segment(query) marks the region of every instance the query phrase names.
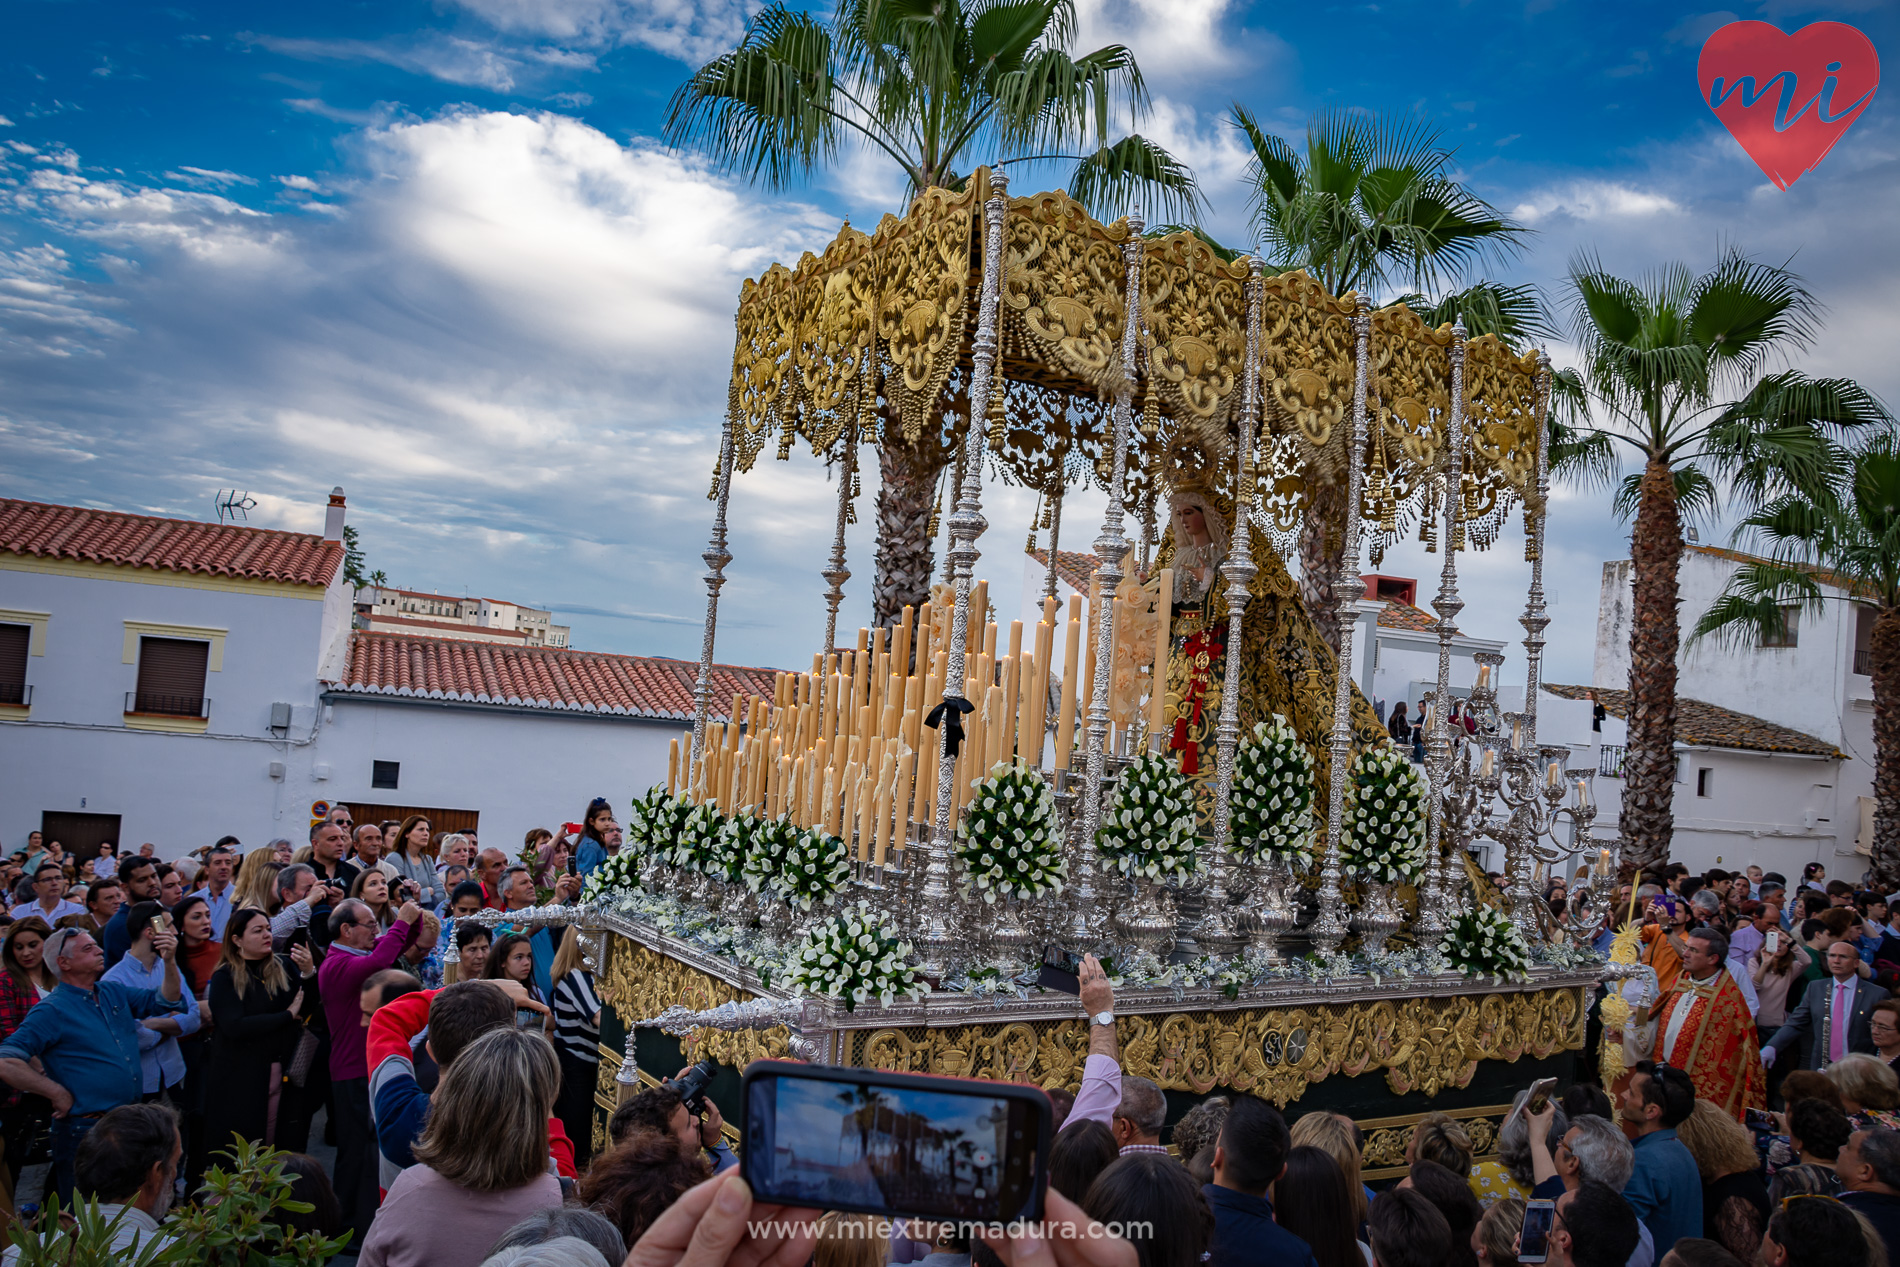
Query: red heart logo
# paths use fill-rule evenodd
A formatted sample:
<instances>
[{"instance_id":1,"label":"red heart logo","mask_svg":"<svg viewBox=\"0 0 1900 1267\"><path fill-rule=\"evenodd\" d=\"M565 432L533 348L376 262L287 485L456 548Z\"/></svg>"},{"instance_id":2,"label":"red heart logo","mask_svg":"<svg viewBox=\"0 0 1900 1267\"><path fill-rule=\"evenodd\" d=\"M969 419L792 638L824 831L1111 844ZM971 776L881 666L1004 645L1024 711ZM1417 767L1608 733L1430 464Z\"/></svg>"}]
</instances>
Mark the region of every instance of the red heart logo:
<instances>
[{"instance_id":1,"label":"red heart logo","mask_svg":"<svg viewBox=\"0 0 1900 1267\"><path fill-rule=\"evenodd\" d=\"M1698 78L1704 100L1773 183L1783 190L1817 166L1870 102L1879 81L1879 61L1872 43L1857 28L1838 22L1814 22L1791 35L1764 21L1735 21L1716 30L1703 45L1698 62Z\"/></svg>"}]
</instances>

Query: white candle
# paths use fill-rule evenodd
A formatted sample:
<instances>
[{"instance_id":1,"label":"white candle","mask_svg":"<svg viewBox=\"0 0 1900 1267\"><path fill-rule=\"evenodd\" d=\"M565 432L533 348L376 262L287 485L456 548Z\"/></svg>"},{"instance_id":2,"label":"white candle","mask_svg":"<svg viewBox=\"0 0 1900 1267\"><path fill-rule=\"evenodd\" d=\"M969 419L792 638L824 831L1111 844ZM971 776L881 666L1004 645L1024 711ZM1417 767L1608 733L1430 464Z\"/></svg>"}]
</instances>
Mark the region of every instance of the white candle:
<instances>
[{"instance_id":1,"label":"white candle","mask_svg":"<svg viewBox=\"0 0 1900 1267\"><path fill-rule=\"evenodd\" d=\"M1547 784L1552 787L1560 787L1563 781L1561 764L1553 760L1547 768Z\"/></svg>"},{"instance_id":2,"label":"white candle","mask_svg":"<svg viewBox=\"0 0 1900 1267\"><path fill-rule=\"evenodd\" d=\"M1587 781L1580 777L1575 782L1578 809L1589 809L1592 803L1590 791Z\"/></svg>"},{"instance_id":3,"label":"white candle","mask_svg":"<svg viewBox=\"0 0 1900 1267\"><path fill-rule=\"evenodd\" d=\"M1480 777L1487 779L1492 777L1495 768L1496 752L1492 749L1485 749L1480 769Z\"/></svg>"}]
</instances>

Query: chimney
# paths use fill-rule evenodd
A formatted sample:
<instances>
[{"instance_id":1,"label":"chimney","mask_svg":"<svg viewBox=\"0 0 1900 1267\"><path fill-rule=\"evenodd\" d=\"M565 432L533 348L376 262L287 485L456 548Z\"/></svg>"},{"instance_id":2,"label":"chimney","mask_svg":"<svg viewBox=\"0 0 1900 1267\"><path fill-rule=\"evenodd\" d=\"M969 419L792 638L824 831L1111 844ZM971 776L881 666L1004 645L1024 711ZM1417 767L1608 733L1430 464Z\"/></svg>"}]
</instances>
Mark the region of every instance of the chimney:
<instances>
[{"instance_id":1,"label":"chimney","mask_svg":"<svg viewBox=\"0 0 1900 1267\"><path fill-rule=\"evenodd\" d=\"M324 540L342 543L346 506L344 491L340 486L335 486L330 494L325 519Z\"/></svg>"}]
</instances>

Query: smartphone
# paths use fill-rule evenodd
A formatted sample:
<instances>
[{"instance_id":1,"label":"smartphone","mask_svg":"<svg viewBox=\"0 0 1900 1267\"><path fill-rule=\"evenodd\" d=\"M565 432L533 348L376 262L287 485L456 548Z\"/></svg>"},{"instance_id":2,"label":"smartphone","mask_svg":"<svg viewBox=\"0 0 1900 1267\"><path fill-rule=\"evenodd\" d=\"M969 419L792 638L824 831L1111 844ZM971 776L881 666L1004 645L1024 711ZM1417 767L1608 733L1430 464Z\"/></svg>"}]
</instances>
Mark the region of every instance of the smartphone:
<instances>
[{"instance_id":1,"label":"smartphone","mask_svg":"<svg viewBox=\"0 0 1900 1267\"><path fill-rule=\"evenodd\" d=\"M1520 1233L1517 1260L1521 1263L1542 1263L1548 1260L1548 1238L1554 1222L1554 1202L1550 1200L1531 1200L1527 1203Z\"/></svg>"},{"instance_id":2,"label":"smartphone","mask_svg":"<svg viewBox=\"0 0 1900 1267\"><path fill-rule=\"evenodd\" d=\"M169 912L162 912L151 921L162 931L169 932L173 931L173 921Z\"/></svg>"},{"instance_id":3,"label":"smartphone","mask_svg":"<svg viewBox=\"0 0 1900 1267\"><path fill-rule=\"evenodd\" d=\"M1056 946L1050 946L1045 949L1039 970L1038 985L1042 988L1079 996L1079 974L1082 956Z\"/></svg>"},{"instance_id":4,"label":"smartphone","mask_svg":"<svg viewBox=\"0 0 1900 1267\"><path fill-rule=\"evenodd\" d=\"M517 1008L515 1012L515 1026L520 1029L532 1029L541 1028L544 1023L544 1015L531 1008Z\"/></svg>"},{"instance_id":5,"label":"smartphone","mask_svg":"<svg viewBox=\"0 0 1900 1267\"><path fill-rule=\"evenodd\" d=\"M1753 1129L1773 1132L1776 1128L1775 1120L1772 1114L1765 1110L1750 1108L1745 1110L1745 1125Z\"/></svg>"},{"instance_id":6,"label":"smartphone","mask_svg":"<svg viewBox=\"0 0 1900 1267\"><path fill-rule=\"evenodd\" d=\"M1052 1107L1041 1089L1029 1085L761 1060L747 1067L742 1089L742 1173L758 1202L940 1221L1000 1223L1041 1218L1053 1123Z\"/></svg>"},{"instance_id":7,"label":"smartphone","mask_svg":"<svg viewBox=\"0 0 1900 1267\"><path fill-rule=\"evenodd\" d=\"M1770 930L1764 937L1764 952L1771 957L1778 954L1780 945L1780 935L1779 930Z\"/></svg>"},{"instance_id":8,"label":"smartphone","mask_svg":"<svg viewBox=\"0 0 1900 1267\"><path fill-rule=\"evenodd\" d=\"M1546 1077L1535 1081L1532 1085L1525 1104L1526 1115L1542 1112L1549 1102L1550 1094L1557 1082L1556 1077Z\"/></svg>"}]
</instances>

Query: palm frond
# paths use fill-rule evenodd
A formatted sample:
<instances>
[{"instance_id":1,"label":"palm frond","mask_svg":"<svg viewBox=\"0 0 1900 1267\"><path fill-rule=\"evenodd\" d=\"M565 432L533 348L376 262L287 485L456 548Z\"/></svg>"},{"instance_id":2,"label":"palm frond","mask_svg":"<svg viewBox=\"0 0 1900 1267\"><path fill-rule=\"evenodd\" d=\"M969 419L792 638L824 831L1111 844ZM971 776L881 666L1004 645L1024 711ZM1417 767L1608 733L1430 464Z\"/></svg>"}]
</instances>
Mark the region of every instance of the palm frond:
<instances>
[{"instance_id":1,"label":"palm frond","mask_svg":"<svg viewBox=\"0 0 1900 1267\"><path fill-rule=\"evenodd\" d=\"M1719 489L1706 473L1693 465L1684 463L1672 469L1674 492L1679 514L1686 520L1708 519L1719 508ZM1634 516L1640 503L1643 473L1639 471L1625 476L1619 485L1612 504L1613 513L1620 519L1627 520Z\"/></svg>"},{"instance_id":2,"label":"palm frond","mask_svg":"<svg viewBox=\"0 0 1900 1267\"><path fill-rule=\"evenodd\" d=\"M1223 261L1231 263L1242 256L1243 252L1224 246L1198 225L1173 223L1153 226L1144 230L1143 237L1148 238L1161 238L1184 232L1193 236L1210 248Z\"/></svg>"},{"instance_id":3,"label":"palm frond","mask_svg":"<svg viewBox=\"0 0 1900 1267\"><path fill-rule=\"evenodd\" d=\"M1077 165L1067 192L1101 221L1113 220L1138 201L1145 217L1181 222L1193 222L1202 200L1191 170L1160 146L1136 133L1091 153Z\"/></svg>"},{"instance_id":4,"label":"palm frond","mask_svg":"<svg viewBox=\"0 0 1900 1267\"><path fill-rule=\"evenodd\" d=\"M1819 306L1798 277L1787 268L1759 263L1731 247L1725 248L1714 269L1696 280L1684 311L1688 330L1695 343L1709 350L1712 361L1739 379L1757 371L1768 354L1780 348L1802 348L1811 343L1818 329Z\"/></svg>"},{"instance_id":5,"label":"palm frond","mask_svg":"<svg viewBox=\"0 0 1900 1267\"><path fill-rule=\"evenodd\" d=\"M1420 294L1404 294L1393 302L1406 304L1431 327L1462 319L1470 336L1494 335L1516 351L1528 345L1557 339L1558 332L1536 285L1511 285L1482 281L1433 301Z\"/></svg>"}]
</instances>

